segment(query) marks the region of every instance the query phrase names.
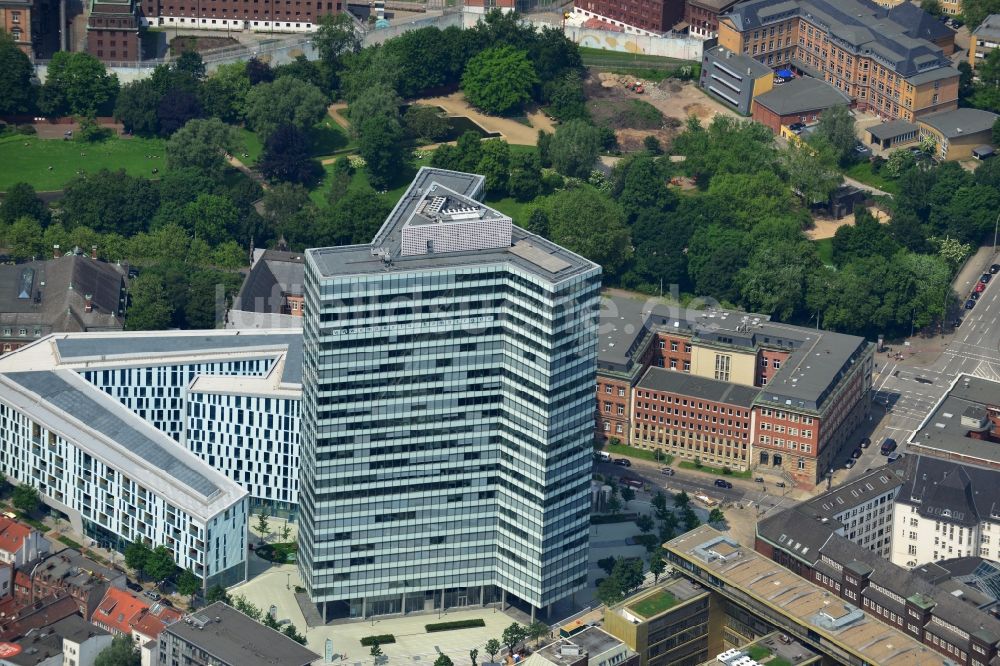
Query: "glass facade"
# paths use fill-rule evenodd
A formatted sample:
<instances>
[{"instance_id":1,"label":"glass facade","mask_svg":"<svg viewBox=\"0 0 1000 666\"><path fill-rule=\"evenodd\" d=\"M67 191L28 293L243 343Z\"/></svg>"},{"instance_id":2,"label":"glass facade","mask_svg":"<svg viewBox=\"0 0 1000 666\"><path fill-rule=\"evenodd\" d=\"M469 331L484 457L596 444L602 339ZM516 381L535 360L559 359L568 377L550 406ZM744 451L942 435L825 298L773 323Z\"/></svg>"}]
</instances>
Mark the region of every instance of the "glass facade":
<instances>
[{"instance_id":1,"label":"glass facade","mask_svg":"<svg viewBox=\"0 0 1000 666\"><path fill-rule=\"evenodd\" d=\"M505 592L540 608L580 590L586 583L600 268L595 265L562 280L551 280L512 261L326 276L307 260L305 283L304 361L300 479L300 569L313 602L348 602L352 614L423 610L444 605L489 603Z\"/></svg>"}]
</instances>

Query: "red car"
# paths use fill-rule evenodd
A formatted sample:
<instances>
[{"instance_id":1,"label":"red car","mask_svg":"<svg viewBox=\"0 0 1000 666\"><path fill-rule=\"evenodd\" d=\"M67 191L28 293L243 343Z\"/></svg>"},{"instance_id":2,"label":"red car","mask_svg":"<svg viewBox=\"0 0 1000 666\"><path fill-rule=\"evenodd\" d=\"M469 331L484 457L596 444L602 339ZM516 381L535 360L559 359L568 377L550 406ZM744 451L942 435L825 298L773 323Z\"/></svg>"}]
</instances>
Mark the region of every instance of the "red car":
<instances>
[{"instance_id":1,"label":"red car","mask_svg":"<svg viewBox=\"0 0 1000 666\"><path fill-rule=\"evenodd\" d=\"M974 290L975 292L980 293L984 291L986 287L986 284L982 282L978 282L975 287Z\"/></svg>"}]
</instances>

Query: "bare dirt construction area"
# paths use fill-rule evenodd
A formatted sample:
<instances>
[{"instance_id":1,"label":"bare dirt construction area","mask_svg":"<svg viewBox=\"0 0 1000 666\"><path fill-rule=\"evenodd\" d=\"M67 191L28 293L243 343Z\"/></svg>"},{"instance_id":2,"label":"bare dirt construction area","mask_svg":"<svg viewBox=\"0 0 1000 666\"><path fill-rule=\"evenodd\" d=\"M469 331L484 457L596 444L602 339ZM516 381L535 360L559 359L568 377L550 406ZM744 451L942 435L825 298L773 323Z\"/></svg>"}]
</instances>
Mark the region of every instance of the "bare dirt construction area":
<instances>
[{"instance_id":1,"label":"bare dirt construction area","mask_svg":"<svg viewBox=\"0 0 1000 666\"><path fill-rule=\"evenodd\" d=\"M643 149L643 138L650 135L656 136L664 148L669 147L673 139L682 129L687 117L694 115L705 124L718 114L735 115L699 91L694 83L675 79L665 79L659 83L606 72L593 71L585 82L585 93L588 100L587 106L596 124L608 126L615 130L621 149L625 152ZM650 115L643 112L642 108L648 109L647 104L660 112L658 126L652 124ZM632 89L637 81L642 85L643 92L639 93ZM647 103L637 108L634 104L635 100Z\"/></svg>"},{"instance_id":2,"label":"bare dirt construction area","mask_svg":"<svg viewBox=\"0 0 1000 666\"><path fill-rule=\"evenodd\" d=\"M855 223L855 217L853 213L837 220L826 218L813 218L813 224L812 228L805 231L805 235L811 240L820 240L833 237L838 229L843 226L853 226ZM890 220L889 216L885 211L873 206L867 209L881 224L887 224Z\"/></svg>"}]
</instances>

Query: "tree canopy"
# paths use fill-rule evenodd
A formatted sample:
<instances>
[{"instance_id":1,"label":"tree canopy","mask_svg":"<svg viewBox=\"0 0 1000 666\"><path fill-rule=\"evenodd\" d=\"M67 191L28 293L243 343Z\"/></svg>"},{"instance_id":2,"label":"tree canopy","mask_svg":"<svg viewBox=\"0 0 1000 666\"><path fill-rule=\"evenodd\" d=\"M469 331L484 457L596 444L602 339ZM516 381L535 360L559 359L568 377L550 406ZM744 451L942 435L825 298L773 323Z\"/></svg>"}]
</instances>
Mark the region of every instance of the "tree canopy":
<instances>
[{"instance_id":1,"label":"tree canopy","mask_svg":"<svg viewBox=\"0 0 1000 666\"><path fill-rule=\"evenodd\" d=\"M488 113L500 115L507 115L521 109L531 98L532 88L540 81L526 51L518 50L511 46L500 46L483 50L470 60L462 77L462 88L469 102L478 108Z\"/></svg>"},{"instance_id":2,"label":"tree canopy","mask_svg":"<svg viewBox=\"0 0 1000 666\"><path fill-rule=\"evenodd\" d=\"M38 102L39 107L46 115L99 115L113 108L119 85L117 77L107 72L104 64L95 57L86 53L58 51L53 56L48 66L46 80L42 87Z\"/></svg>"},{"instance_id":3,"label":"tree canopy","mask_svg":"<svg viewBox=\"0 0 1000 666\"><path fill-rule=\"evenodd\" d=\"M30 113L34 110L37 91L36 87L32 82L35 72L30 60L26 54L21 50L8 33L0 28L0 115L17 115Z\"/></svg>"}]
</instances>

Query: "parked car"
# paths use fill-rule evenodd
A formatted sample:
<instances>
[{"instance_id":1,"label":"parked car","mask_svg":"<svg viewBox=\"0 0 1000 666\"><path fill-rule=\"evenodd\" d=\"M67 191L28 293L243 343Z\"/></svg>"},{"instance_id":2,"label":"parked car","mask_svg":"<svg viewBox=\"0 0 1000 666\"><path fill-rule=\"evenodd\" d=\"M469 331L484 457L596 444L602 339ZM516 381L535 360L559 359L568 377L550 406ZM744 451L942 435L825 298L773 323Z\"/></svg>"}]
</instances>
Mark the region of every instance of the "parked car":
<instances>
[{"instance_id":1,"label":"parked car","mask_svg":"<svg viewBox=\"0 0 1000 666\"><path fill-rule=\"evenodd\" d=\"M785 488L786 486L785 482L782 482L780 481L776 483L775 486L779 488Z\"/></svg>"},{"instance_id":2,"label":"parked car","mask_svg":"<svg viewBox=\"0 0 1000 666\"><path fill-rule=\"evenodd\" d=\"M130 580L126 580L126 587L130 590L137 592L142 592L143 588L138 584Z\"/></svg>"},{"instance_id":3,"label":"parked car","mask_svg":"<svg viewBox=\"0 0 1000 666\"><path fill-rule=\"evenodd\" d=\"M789 130L796 134L800 134L804 130L806 126L803 122L796 122L789 125Z\"/></svg>"},{"instance_id":4,"label":"parked car","mask_svg":"<svg viewBox=\"0 0 1000 666\"><path fill-rule=\"evenodd\" d=\"M866 437L861 440L860 445L861 449L866 449L870 447L871 443L871 439Z\"/></svg>"},{"instance_id":5,"label":"parked car","mask_svg":"<svg viewBox=\"0 0 1000 666\"><path fill-rule=\"evenodd\" d=\"M980 283L987 284L989 283L992 278L992 274L990 273L983 273L980 279Z\"/></svg>"},{"instance_id":6,"label":"parked car","mask_svg":"<svg viewBox=\"0 0 1000 666\"><path fill-rule=\"evenodd\" d=\"M619 458L614 460L614 464L625 467L631 467L631 461L626 458Z\"/></svg>"},{"instance_id":7,"label":"parked car","mask_svg":"<svg viewBox=\"0 0 1000 666\"><path fill-rule=\"evenodd\" d=\"M887 458L887 463L892 463L904 457L904 453L892 452Z\"/></svg>"},{"instance_id":8,"label":"parked car","mask_svg":"<svg viewBox=\"0 0 1000 666\"><path fill-rule=\"evenodd\" d=\"M611 462L611 456L609 452L603 451L598 451L595 453L595 457L598 461L605 462Z\"/></svg>"},{"instance_id":9,"label":"parked car","mask_svg":"<svg viewBox=\"0 0 1000 666\"><path fill-rule=\"evenodd\" d=\"M980 300L981 294L978 292L973 291L970 295L970 299L976 301Z\"/></svg>"},{"instance_id":10,"label":"parked car","mask_svg":"<svg viewBox=\"0 0 1000 666\"><path fill-rule=\"evenodd\" d=\"M863 157L870 157L872 154L872 150L867 146L860 142L857 142L854 147L854 151L858 156Z\"/></svg>"},{"instance_id":11,"label":"parked car","mask_svg":"<svg viewBox=\"0 0 1000 666\"><path fill-rule=\"evenodd\" d=\"M157 601L163 598L161 594L154 590L146 590L143 594L152 600Z\"/></svg>"},{"instance_id":12,"label":"parked car","mask_svg":"<svg viewBox=\"0 0 1000 666\"><path fill-rule=\"evenodd\" d=\"M762 477L755 477L754 480L755 482L760 483L764 483L764 478Z\"/></svg>"},{"instance_id":13,"label":"parked car","mask_svg":"<svg viewBox=\"0 0 1000 666\"><path fill-rule=\"evenodd\" d=\"M881 454L887 456L894 451L895 451L898 445L895 439L890 438L886 438L883 442L880 448Z\"/></svg>"},{"instance_id":14,"label":"parked car","mask_svg":"<svg viewBox=\"0 0 1000 666\"><path fill-rule=\"evenodd\" d=\"M961 325L963 320L961 318L957 318L953 320L952 325L955 328L959 328Z\"/></svg>"},{"instance_id":15,"label":"parked car","mask_svg":"<svg viewBox=\"0 0 1000 666\"><path fill-rule=\"evenodd\" d=\"M990 275L991 274L995 274L999 272L1000 272L1000 264L992 264L989 270Z\"/></svg>"},{"instance_id":16,"label":"parked car","mask_svg":"<svg viewBox=\"0 0 1000 666\"><path fill-rule=\"evenodd\" d=\"M862 449L861 448L857 448L852 452L851 456L853 459L857 459L861 457L863 453Z\"/></svg>"},{"instance_id":17,"label":"parked car","mask_svg":"<svg viewBox=\"0 0 1000 666\"><path fill-rule=\"evenodd\" d=\"M723 479L715 479L715 486L717 487L730 489L733 488L732 483L727 481Z\"/></svg>"},{"instance_id":18,"label":"parked car","mask_svg":"<svg viewBox=\"0 0 1000 666\"><path fill-rule=\"evenodd\" d=\"M671 476L675 475L675 471L673 469L668 467L665 467L660 469L660 473L667 476Z\"/></svg>"},{"instance_id":19,"label":"parked car","mask_svg":"<svg viewBox=\"0 0 1000 666\"><path fill-rule=\"evenodd\" d=\"M965 304L965 309L968 310L972 310L975 306L975 300L971 299L968 299Z\"/></svg>"},{"instance_id":20,"label":"parked car","mask_svg":"<svg viewBox=\"0 0 1000 666\"><path fill-rule=\"evenodd\" d=\"M980 281L975 286L973 291L977 293L980 293L984 291L986 287L986 283Z\"/></svg>"},{"instance_id":21,"label":"parked car","mask_svg":"<svg viewBox=\"0 0 1000 666\"><path fill-rule=\"evenodd\" d=\"M622 484L623 484L637 490L644 488L644 484L641 480L633 478L624 478L621 480Z\"/></svg>"},{"instance_id":22,"label":"parked car","mask_svg":"<svg viewBox=\"0 0 1000 666\"><path fill-rule=\"evenodd\" d=\"M847 460L844 466L845 469L850 469L854 467L857 463L857 460L853 458Z\"/></svg>"}]
</instances>

